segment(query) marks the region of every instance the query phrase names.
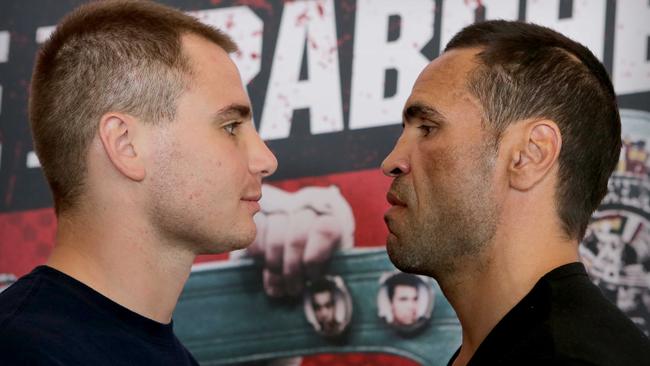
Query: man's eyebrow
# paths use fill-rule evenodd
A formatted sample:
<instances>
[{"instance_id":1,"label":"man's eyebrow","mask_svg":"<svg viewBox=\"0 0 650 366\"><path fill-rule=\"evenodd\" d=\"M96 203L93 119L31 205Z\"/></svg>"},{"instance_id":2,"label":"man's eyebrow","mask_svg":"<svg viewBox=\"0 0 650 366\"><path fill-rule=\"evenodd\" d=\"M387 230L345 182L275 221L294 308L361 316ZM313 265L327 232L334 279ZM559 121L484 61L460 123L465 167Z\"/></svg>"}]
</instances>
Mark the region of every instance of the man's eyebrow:
<instances>
[{"instance_id":1,"label":"man's eyebrow","mask_svg":"<svg viewBox=\"0 0 650 366\"><path fill-rule=\"evenodd\" d=\"M231 104L214 113L213 121L219 123L224 122L230 119L235 118L247 119L251 117L251 109L248 105L238 104Z\"/></svg>"},{"instance_id":2,"label":"man's eyebrow","mask_svg":"<svg viewBox=\"0 0 650 366\"><path fill-rule=\"evenodd\" d=\"M408 123L415 118L426 119L434 121L445 121L446 119L443 114L433 107L420 103L413 103L404 109L403 116L404 123Z\"/></svg>"}]
</instances>

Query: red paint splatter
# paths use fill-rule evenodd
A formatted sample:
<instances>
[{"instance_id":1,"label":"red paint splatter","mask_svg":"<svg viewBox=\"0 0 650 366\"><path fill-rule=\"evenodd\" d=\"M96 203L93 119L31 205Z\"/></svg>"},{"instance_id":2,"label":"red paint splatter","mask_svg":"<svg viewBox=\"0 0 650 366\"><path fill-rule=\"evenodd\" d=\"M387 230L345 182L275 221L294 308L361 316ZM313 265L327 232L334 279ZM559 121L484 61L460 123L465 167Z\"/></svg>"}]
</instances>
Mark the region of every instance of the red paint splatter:
<instances>
[{"instance_id":1,"label":"red paint splatter","mask_svg":"<svg viewBox=\"0 0 650 366\"><path fill-rule=\"evenodd\" d=\"M251 58L254 59L258 59L259 57L259 56L256 52L252 52L250 55Z\"/></svg>"},{"instance_id":2,"label":"red paint splatter","mask_svg":"<svg viewBox=\"0 0 650 366\"><path fill-rule=\"evenodd\" d=\"M308 10L305 10L304 12L299 15L296 19L296 26L300 26L305 22L309 21L310 18L308 14Z\"/></svg>"},{"instance_id":3,"label":"red paint splatter","mask_svg":"<svg viewBox=\"0 0 650 366\"><path fill-rule=\"evenodd\" d=\"M278 99L284 102L284 106L287 107L289 106L289 99L286 95L280 94L278 95ZM291 116L288 116L287 119L291 119Z\"/></svg>"},{"instance_id":4,"label":"red paint splatter","mask_svg":"<svg viewBox=\"0 0 650 366\"><path fill-rule=\"evenodd\" d=\"M260 30L256 31L255 30L252 34L251 32L251 36L256 37L264 35L262 34L264 33Z\"/></svg>"},{"instance_id":5,"label":"red paint splatter","mask_svg":"<svg viewBox=\"0 0 650 366\"><path fill-rule=\"evenodd\" d=\"M342 46L343 44L351 39L351 35L349 34L344 34L343 36L337 39L337 41L336 45L330 48L329 52L332 53Z\"/></svg>"},{"instance_id":6,"label":"red paint splatter","mask_svg":"<svg viewBox=\"0 0 650 366\"><path fill-rule=\"evenodd\" d=\"M227 20L225 24L225 28L229 30L233 28L234 24L235 24L233 20L233 15L230 15Z\"/></svg>"},{"instance_id":7,"label":"red paint splatter","mask_svg":"<svg viewBox=\"0 0 650 366\"><path fill-rule=\"evenodd\" d=\"M324 10L321 3L319 2L321 1L317 2L317 9L320 17L322 18L324 15Z\"/></svg>"},{"instance_id":8,"label":"red paint splatter","mask_svg":"<svg viewBox=\"0 0 650 366\"><path fill-rule=\"evenodd\" d=\"M210 3L214 5L218 5L223 1L221 0L210 0Z\"/></svg>"},{"instance_id":9,"label":"red paint splatter","mask_svg":"<svg viewBox=\"0 0 650 366\"><path fill-rule=\"evenodd\" d=\"M308 37L308 41L310 45L310 47L316 50L317 48L318 50L318 44L312 39L314 38Z\"/></svg>"}]
</instances>

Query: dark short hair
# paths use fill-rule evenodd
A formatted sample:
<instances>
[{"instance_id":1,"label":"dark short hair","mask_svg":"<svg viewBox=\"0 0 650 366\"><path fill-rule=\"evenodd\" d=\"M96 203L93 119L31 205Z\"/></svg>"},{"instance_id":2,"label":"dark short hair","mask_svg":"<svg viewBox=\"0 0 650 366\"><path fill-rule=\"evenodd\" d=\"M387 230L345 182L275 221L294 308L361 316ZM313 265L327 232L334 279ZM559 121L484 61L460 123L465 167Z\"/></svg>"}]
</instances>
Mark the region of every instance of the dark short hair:
<instances>
[{"instance_id":1,"label":"dark short hair","mask_svg":"<svg viewBox=\"0 0 650 366\"><path fill-rule=\"evenodd\" d=\"M312 296L318 293L325 292L331 292L333 295L337 290L337 286L333 281L326 277L322 277L308 283L308 288L309 292Z\"/></svg>"},{"instance_id":2,"label":"dark short hair","mask_svg":"<svg viewBox=\"0 0 650 366\"><path fill-rule=\"evenodd\" d=\"M395 293L395 288L399 285L412 287L417 290L419 285L423 282L415 275L407 273L400 273L402 272L394 274L385 281L385 285L387 289L389 300L392 301Z\"/></svg>"},{"instance_id":3,"label":"dark short hair","mask_svg":"<svg viewBox=\"0 0 650 366\"><path fill-rule=\"evenodd\" d=\"M29 105L29 113L35 150L52 191L57 214L74 207L83 189L86 172L86 162L88 147L96 133L99 120L103 114L110 112L124 112L151 123L160 123L174 120L177 99L191 83L192 70L182 50L181 35L196 34L216 44L229 53L238 48L228 36L175 9L147 1L114 1L97 1L78 7L61 21L52 35L38 52L32 78Z\"/></svg>"},{"instance_id":4,"label":"dark short hair","mask_svg":"<svg viewBox=\"0 0 650 366\"><path fill-rule=\"evenodd\" d=\"M621 127L615 91L605 68L586 47L548 28L523 22L498 20L473 24L463 29L450 41L445 50L476 47L482 48L477 57L479 64L473 71L468 79L467 89L482 103L484 124L494 132L497 145L502 134L511 123L532 118L544 118L552 120L558 125L563 141L559 157L559 173L555 196L557 211L564 230L569 238L581 240L592 215L607 192L608 179L618 163L621 146Z\"/></svg>"}]
</instances>

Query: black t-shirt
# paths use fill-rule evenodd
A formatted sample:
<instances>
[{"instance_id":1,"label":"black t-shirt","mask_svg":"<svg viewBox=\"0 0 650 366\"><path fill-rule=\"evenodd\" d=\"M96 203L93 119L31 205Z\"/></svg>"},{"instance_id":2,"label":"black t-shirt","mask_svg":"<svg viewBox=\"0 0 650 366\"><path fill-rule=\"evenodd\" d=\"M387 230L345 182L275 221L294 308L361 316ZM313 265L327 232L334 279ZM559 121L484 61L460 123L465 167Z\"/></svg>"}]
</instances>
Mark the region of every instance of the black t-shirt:
<instances>
[{"instance_id":1,"label":"black t-shirt","mask_svg":"<svg viewBox=\"0 0 650 366\"><path fill-rule=\"evenodd\" d=\"M173 333L173 324L162 324L142 316L116 303L75 279L50 267L40 265L0 294L0 365L88 365L92 366L113 365L199 365Z\"/></svg>"},{"instance_id":2,"label":"black t-shirt","mask_svg":"<svg viewBox=\"0 0 650 366\"><path fill-rule=\"evenodd\" d=\"M488 365L596 365L621 366L650 365L650 340L617 307L604 297L598 288L589 279L582 263L572 263L557 268L542 277L530 292L512 309L504 317L487 336L469 362L467 366ZM460 348L449 362L450 366L458 354Z\"/></svg>"}]
</instances>

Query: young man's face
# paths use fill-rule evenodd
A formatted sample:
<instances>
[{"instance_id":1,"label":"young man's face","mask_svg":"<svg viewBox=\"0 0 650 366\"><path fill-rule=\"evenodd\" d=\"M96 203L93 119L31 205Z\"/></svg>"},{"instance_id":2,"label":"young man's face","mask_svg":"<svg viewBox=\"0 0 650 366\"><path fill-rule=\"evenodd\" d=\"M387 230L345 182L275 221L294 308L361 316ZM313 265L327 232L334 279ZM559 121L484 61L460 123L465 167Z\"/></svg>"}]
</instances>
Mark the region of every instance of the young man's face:
<instances>
[{"instance_id":1,"label":"young man's face","mask_svg":"<svg viewBox=\"0 0 650 366\"><path fill-rule=\"evenodd\" d=\"M213 43L194 35L187 35L182 38L184 52L188 57L193 72L191 86L183 92L178 101L175 121L152 127L154 149L155 153L150 157L153 167L150 172L150 192L148 212L153 218L154 224L162 238L176 244L186 245L196 253L217 253L245 247L254 240L256 229L252 216L259 210L258 200L261 194L261 179L275 172L277 161L258 135L253 125L249 99L243 88L238 70L225 51Z\"/></svg>"},{"instance_id":2,"label":"young man's face","mask_svg":"<svg viewBox=\"0 0 650 366\"><path fill-rule=\"evenodd\" d=\"M417 321L418 299L418 291L416 287L405 285L396 285L394 289L393 297L391 301L391 308L395 324L408 326L413 324Z\"/></svg>"},{"instance_id":3,"label":"young man's face","mask_svg":"<svg viewBox=\"0 0 650 366\"><path fill-rule=\"evenodd\" d=\"M391 207L384 217L390 232L387 241L388 254L395 265L403 271L424 274L438 278L455 270L457 263L466 258L474 257L493 236L496 228L497 206L493 193L493 173L496 155L494 137L481 127L482 109L479 101L470 94L466 86L468 74L476 65L474 60L475 48L446 52L428 65L418 78L404 109L404 129L395 147L382 164L385 174L395 177L388 196Z\"/></svg>"},{"instance_id":4,"label":"young man's face","mask_svg":"<svg viewBox=\"0 0 650 366\"><path fill-rule=\"evenodd\" d=\"M327 329L335 323L335 304L332 292L328 291L324 291L322 292L318 292L313 294L312 298L312 302L316 319L324 330L327 331Z\"/></svg>"}]
</instances>

